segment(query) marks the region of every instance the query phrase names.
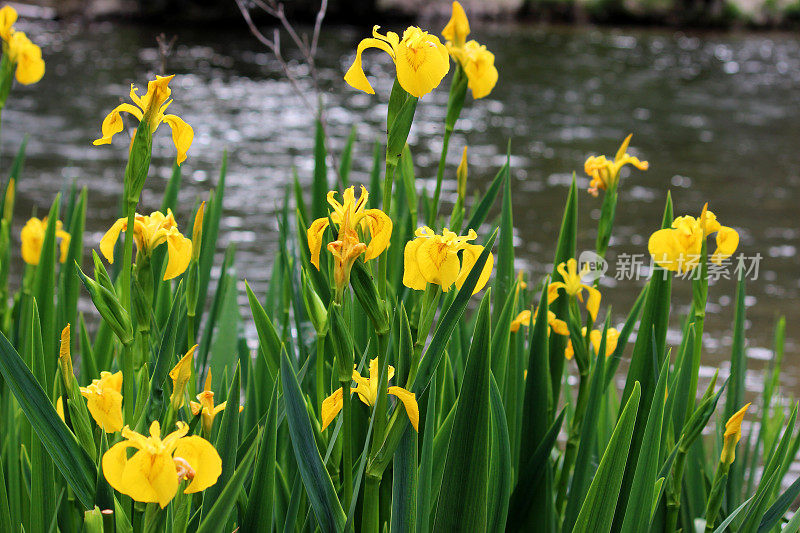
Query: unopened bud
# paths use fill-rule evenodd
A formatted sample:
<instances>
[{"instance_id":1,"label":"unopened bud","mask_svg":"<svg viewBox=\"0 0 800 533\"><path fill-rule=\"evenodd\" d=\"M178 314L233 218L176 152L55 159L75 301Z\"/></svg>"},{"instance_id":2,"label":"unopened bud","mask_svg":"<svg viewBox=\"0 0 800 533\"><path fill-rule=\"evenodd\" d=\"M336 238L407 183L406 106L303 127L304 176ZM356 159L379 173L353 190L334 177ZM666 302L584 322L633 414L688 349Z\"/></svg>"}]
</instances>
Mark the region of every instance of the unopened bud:
<instances>
[{"instance_id":1,"label":"unopened bud","mask_svg":"<svg viewBox=\"0 0 800 533\"><path fill-rule=\"evenodd\" d=\"M76 267L80 278L87 290L96 308L104 320L123 344L127 346L132 343L134 337L132 324L128 313L120 302L115 292L112 292L101 284L85 275L76 262Z\"/></svg>"},{"instance_id":2,"label":"unopened bud","mask_svg":"<svg viewBox=\"0 0 800 533\"><path fill-rule=\"evenodd\" d=\"M305 271L302 271L303 297L306 311L318 335L321 336L325 335L328 329L327 311L323 302L313 287Z\"/></svg>"},{"instance_id":3,"label":"unopened bud","mask_svg":"<svg viewBox=\"0 0 800 533\"><path fill-rule=\"evenodd\" d=\"M736 446L741 437L741 428L744 416L751 404L748 403L729 418L725 426L723 448L720 459L721 462L727 465L732 464L735 459L735 452Z\"/></svg>"},{"instance_id":4,"label":"unopened bud","mask_svg":"<svg viewBox=\"0 0 800 533\"><path fill-rule=\"evenodd\" d=\"M466 186L468 170L467 154L468 150L467 146L465 146L462 155L461 161L457 169L457 192L459 197L463 199L466 195Z\"/></svg>"},{"instance_id":5,"label":"unopened bud","mask_svg":"<svg viewBox=\"0 0 800 533\"><path fill-rule=\"evenodd\" d=\"M3 220L10 221L12 216L13 207L15 199L15 179L11 178L8 183L5 194L4 203Z\"/></svg>"},{"instance_id":6,"label":"unopened bud","mask_svg":"<svg viewBox=\"0 0 800 533\"><path fill-rule=\"evenodd\" d=\"M64 384L68 392L71 388L74 374L73 371L70 348L71 339L70 330L70 324L67 324L61 333L59 357L59 367L62 374Z\"/></svg>"},{"instance_id":7,"label":"unopened bud","mask_svg":"<svg viewBox=\"0 0 800 533\"><path fill-rule=\"evenodd\" d=\"M202 238L204 216L205 200L200 205L195 216L192 234L192 261L197 261L201 250Z\"/></svg>"}]
</instances>

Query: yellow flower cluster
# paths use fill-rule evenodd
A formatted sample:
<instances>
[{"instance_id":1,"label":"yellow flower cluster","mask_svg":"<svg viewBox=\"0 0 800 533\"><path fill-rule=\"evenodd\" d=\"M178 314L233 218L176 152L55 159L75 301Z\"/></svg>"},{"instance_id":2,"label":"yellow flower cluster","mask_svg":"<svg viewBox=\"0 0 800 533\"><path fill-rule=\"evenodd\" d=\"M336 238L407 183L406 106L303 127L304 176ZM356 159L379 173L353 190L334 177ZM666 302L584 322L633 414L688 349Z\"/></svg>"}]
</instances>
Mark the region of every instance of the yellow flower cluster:
<instances>
[{"instance_id":1,"label":"yellow flower cluster","mask_svg":"<svg viewBox=\"0 0 800 533\"><path fill-rule=\"evenodd\" d=\"M514 333L518 332L521 326L529 326L532 316L536 316L539 311L535 309L532 315L531 311L526 309L520 312L512 321L510 325L510 331ZM548 310L548 318L547 320L551 330L559 335L568 336L569 334L568 327L565 321L558 319L553 311Z\"/></svg>"},{"instance_id":2,"label":"yellow flower cluster","mask_svg":"<svg viewBox=\"0 0 800 533\"><path fill-rule=\"evenodd\" d=\"M450 20L442 31L442 35L446 40L446 48L456 61L461 65L468 80L468 86L472 92L474 98L482 98L490 94L498 80L498 71L494 64L495 56L485 48L487 47L474 40L465 41L470 32L470 26L465 11L459 2L454 1L452 5L452 14Z\"/></svg>"},{"instance_id":3,"label":"yellow flower cluster","mask_svg":"<svg viewBox=\"0 0 800 533\"><path fill-rule=\"evenodd\" d=\"M13 26L18 17L16 10L7 4L0 11L0 37L3 42L3 53L7 55L12 65L16 65L15 77L19 83L26 85L38 82L44 76L45 66L39 46L30 41L24 32L16 31Z\"/></svg>"},{"instance_id":4,"label":"yellow flower cluster","mask_svg":"<svg viewBox=\"0 0 800 533\"><path fill-rule=\"evenodd\" d=\"M102 124L102 136L94 141L94 145L110 144L114 135L123 130L122 112L131 114L139 121L140 127L145 124L150 134L154 134L160 124L165 123L169 125L172 131L172 138L177 150L177 164L179 165L187 158L186 154L192 143L194 135L192 127L176 115L164 113L171 103L169 83L175 76L156 76L156 80L149 81L147 91L144 96L138 96L136 88L132 83L130 93L130 98L135 105L124 103L120 104L107 115Z\"/></svg>"},{"instance_id":5,"label":"yellow flower cluster","mask_svg":"<svg viewBox=\"0 0 800 533\"><path fill-rule=\"evenodd\" d=\"M154 212L147 216L137 214L135 218L134 239L137 246L137 261L139 260L138 253L147 258L156 247L166 241L168 249L168 261L163 280L169 280L183 273L190 263L192 256L192 241L181 234L178 228L172 211L168 209L166 217L162 212ZM126 218L119 218L100 240L100 250L109 262L113 264L114 258L114 248L121 232L127 231L128 222Z\"/></svg>"},{"instance_id":6,"label":"yellow flower cluster","mask_svg":"<svg viewBox=\"0 0 800 533\"><path fill-rule=\"evenodd\" d=\"M738 233L733 229L720 224L713 213L707 210L707 203L699 217L682 216L675 219L670 228L659 230L652 234L648 243L648 249L655 262L664 269L682 274L691 271L699 264L703 243L709 234L716 233L716 243L717 247L710 259L714 264L719 264L734 253L738 247L739 239Z\"/></svg>"},{"instance_id":7,"label":"yellow flower cluster","mask_svg":"<svg viewBox=\"0 0 800 533\"><path fill-rule=\"evenodd\" d=\"M614 351L616 349L620 332L612 327L607 330L606 337L605 357L609 357ZM590 332L590 342L593 348L595 354L599 354L601 339L602 341L602 331L598 329L595 329ZM574 349L570 340L567 345L565 352L565 358L571 360L574 355ZM586 335L586 327L582 327L582 334Z\"/></svg>"}]
</instances>

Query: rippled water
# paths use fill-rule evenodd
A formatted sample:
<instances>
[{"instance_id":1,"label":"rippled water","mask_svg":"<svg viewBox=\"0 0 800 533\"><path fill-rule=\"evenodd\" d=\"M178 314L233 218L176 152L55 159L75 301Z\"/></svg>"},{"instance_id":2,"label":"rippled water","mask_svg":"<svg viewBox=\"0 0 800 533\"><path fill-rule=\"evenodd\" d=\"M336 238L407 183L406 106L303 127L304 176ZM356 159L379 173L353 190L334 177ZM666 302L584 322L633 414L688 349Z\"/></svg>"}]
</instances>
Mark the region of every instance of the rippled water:
<instances>
[{"instance_id":1,"label":"rippled water","mask_svg":"<svg viewBox=\"0 0 800 533\"><path fill-rule=\"evenodd\" d=\"M800 261L796 252L800 244L800 159L797 148L800 137L800 39L784 34L696 35L659 31L503 27L475 28L475 34L495 52L502 79L489 99L468 103L451 146L451 176L465 142L470 144L470 185L482 190L504 160L507 140L511 138L517 253L535 279L549 271L564 200L573 170L585 190L582 166L587 154L613 154L624 135L634 131L633 153L649 161L652 169L624 177L610 258L613 263L619 253L646 253L647 236L658 227L667 190L672 191L676 214L697 214L706 200L723 224L734 226L741 235L740 251L763 255L758 279L748 283L748 328L750 367L760 369L768 356L775 316L785 314L789 325L784 381L789 390L800 393L800 349L794 327L799 321ZM194 201L214 185L224 148L230 150L229 181L220 247L235 241L240 276L262 286L268 275L277 226L273 213L294 168L307 184L312 171L313 118L282 77L274 60L246 31L179 30L178 46L168 68L179 75L172 84L175 101L170 110L192 123L196 136L187 162L178 218L185 225ZM44 212L55 193L74 180L90 188L89 245L95 245L116 214L126 143L122 138L111 147L93 147L103 116L126 94L132 80L142 85L159 64L154 38L163 29L100 24L89 27L39 23L25 28L43 47L48 69L43 82L28 88L16 88L3 115L2 156L7 166L23 131L31 134L24 177L19 186L19 213ZM340 150L354 122L359 122L352 180L367 181L372 145L382 129L391 79L388 58L372 55L366 61L379 96L369 96L347 88L340 80L361 32L340 27L323 32L319 62L334 150ZM447 91L440 91L422 99L410 140L422 185L432 188ZM711 287L704 373L709 374L729 357L734 286L723 280ZM153 172L143 199L143 211L158 207L174 153L167 130L157 133ZM605 278L604 302L614 304L615 321L621 321L642 284ZM600 202L581 190L579 249L592 249ZM689 281L674 282L676 311L686 312L691 298ZM759 375L754 373L747 386L759 388Z\"/></svg>"}]
</instances>

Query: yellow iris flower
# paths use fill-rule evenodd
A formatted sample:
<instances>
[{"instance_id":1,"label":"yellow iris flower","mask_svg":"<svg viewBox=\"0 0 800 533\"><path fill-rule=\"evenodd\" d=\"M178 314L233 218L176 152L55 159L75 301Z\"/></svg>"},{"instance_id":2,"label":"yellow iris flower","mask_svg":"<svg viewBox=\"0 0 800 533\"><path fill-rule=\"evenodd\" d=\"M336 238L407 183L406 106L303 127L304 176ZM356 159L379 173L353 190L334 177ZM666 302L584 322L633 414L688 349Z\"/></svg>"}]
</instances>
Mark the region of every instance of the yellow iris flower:
<instances>
[{"instance_id":1,"label":"yellow iris flower","mask_svg":"<svg viewBox=\"0 0 800 533\"><path fill-rule=\"evenodd\" d=\"M113 488L139 502L156 502L162 508L166 507L178 491L179 483L184 480L190 481L183 493L190 494L204 490L216 482L222 471L222 461L216 449L206 440L198 436L186 436L190 427L181 421L177 423L177 429L162 439L159 421L153 421L150 427L150 437L144 436L126 427L122 429L122 437L126 439L110 448L102 458L103 475ZM128 459L128 448L136 448L136 452Z\"/></svg>"},{"instance_id":2,"label":"yellow iris flower","mask_svg":"<svg viewBox=\"0 0 800 533\"><path fill-rule=\"evenodd\" d=\"M563 289L568 296L576 296L583 303L583 290L588 291L588 299L585 306L595 321L598 313L601 299L601 294L599 290L587 284L583 283L581 278L588 273L590 268L588 263L579 273L577 269L577 262L573 257L566 262L561 262L556 269L558 273L562 276L563 281L559 281L551 282L548 288L548 303L551 303L557 299L559 295L559 289Z\"/></svg>"},{"instance_id":3,"label":"yellow iris flower","mask_svg":"<svg viewBox=\"0 0 800 533\"><path fill-rule=\"evenodd\" d=\"M337 288L341 289L349 283L350 270L357 257L364 253L364 261L378 257L389 246L393 225L391 220L382 210L365 208L369 195L366 188L362 186L359 198L355 199L354 186L346 189L342 195L344 201L340 203L335 199L336 191L330 191L327 196L327 201L333 209L329 218L339 227L338 240L328 243L327 248L335 258L334 276ZM329 224L329 219L325 217L314 221L307 231L307 238L311 256L311 262L318 270L320 267L319 260L324 232ZM358 232L359 228L370 233L369 244L362 242Z\"/></svg>"},{"instance_id":4,"label":"yellow iris flower","mask_svg":"<svg viewBox=\"0 0 800 533\"><path fill-rule=\"evenodd\" d=\"M620 332L612 327L607 330L606 335L606 346L605 357L609 357L613 353L617 346ZM602 331L598 329L595 329L590 332L590 341L596 355L599 352L602 335ZM565 358L571 360L574 355L574 350L570 339L565 350ZM586 327L582 327L582 334L586 335Z\"/></svg>"},{"instance_id":5,"label":"yellow iris flower","mask_svg":"<svg viewBox=\"0 0 800 533\"><path fill-rule=\"evenodd\" d=\"M186 154L192 143L194 134L191 126L178 116L163 113L172 102L170 98L171 90L168 85L174 75L169 76L156 76L156 80L149 81L147 92L142 98L137 93L138 89L132 84L130 94L130 98L136 105L125 103L120 104L107 115L102 124L102 137L94 141L94 145L110 144L114 135L123 130L123 122L120 113L125 112L131 114L142 124L147 124L151 136L161 123L167 123L172 131L172 138L177 150L177 164L180 165L186 158Z\"/></svg>"},{"instance_id":6,"label":"yellow iris flower","mask_svg":"<svg viewBox=\"0 0 800 533\"><path fill-rule=\"evenodd\" d=\"M416 238L406 244L404 252L404 266L403 285L416 290L424 290L429 282L440 286L445 293L455 284L456 288L460 289L485 247L477 245L466 242L477 238L475 231L470 229L467 236L459 236L445 227L441 235L435 234L431 228L424 226L415 231ZM473 293L479 292L487 283L492 271L494 259L490 252ZM458 251L462 254L460 261Z\"/></svg>"},{"instance_id":7,"label":"yellow iris flower","mask_svg":"<svg viewBox=\"0 0 800 533\"><path fill-rule=\"evenodd\" d=\"M173 385L173 390L170 399L172 407L177 410L184 406L184 398L187 385L191 378L193 357L197 345L193 345L170 372L168 376L172 379Z\"/></svg>"},{"instance_id":8,"label":"yellow iris flower","mask_svg":"<svg viewBox=\"0 0 800 533\"><path fill-rule=\"evenodd\" d=\"M227 400L215 406L214 399L214 393L210 390L212 379L211 371L209 371L205 381L204 390L196 396L199 402L190 401L190 407L194 417L201 413L203 429L206 435L210 435L216 415L226 409ZM239 406L239 413L243 410L243 406Z\"/></svg>"},{"instance_id":9,"label":"yellow iris flower","mask_svg":"<svg viewBox=\"0 0 800 533\"><path fill-rule=\"evenodd\" d=\"M368 48L377 48L389 54L395 63L397 79L403 89L414 97L422 97L437 87L449 70L449 60L447 50L437 37L412 25L404 31L402 41L395 32L387 32L386 36L377 32L379 26L373 26L373 38L363 39L358 45L355 59L343 79L354 88L374 95L374 91L363 71L361 55Z\"/></svg>"},{"instance_id":10,"label":"yellow iris flower","mask_svg":"<svg viewBox=\"0 0 800 533\"><path fill-rule=\"evenodd\" d=\"M454 1L452 5L452 12L450 20L442 31L442 35L446 40L445 46L449 52L462 67L468 79L468 85L475 99L488 96L498 80L498 72L494 64L495 56L475 40L465 41L470 31L470 27L465 11L459 2Z\"/></svg>"},{"instance_id":11,"label":"yellow iris flower","mask_svg":"<svg viewBox=\"0 0 800 533\"><path fill-rule=\"evenodd\" d=\"M358 385L351 391L358 394L361 401L369 406L373 406L377 400L379 381L379 375L378 358L370 360L369 373L369 378L362 377L354 368L352 379ZM419 417L419 409L414 393L397 386L388 386L388 394L394 395L402 402L413 427L418 431ZM321 411L323 432L343 408L343 391L341 387L323 401ZM395 371L394 366L388 365L388 380L392 379Z\"/></svg>"},{"instance_id":12,"label":"yellow iris flower","mask_svg":"<svg viewBox=\"0 0 800 533\"><path fill-rule=\"evenodd\" d=\"M192 241L181 234L177 227L172 211L168 209L166 217L162 212L154 212L147 216L136 214L135 218L134 237L137 247L137 257L140 252L147 258L156 247L166 241L168 249L168 262L163 280L169 280L183 273L186 269L192 257ZM114 248L120 233L127 230L127 218L119 218L100 240L100 250L111 264L114 260Z\"/></svg>"},{"instance_id":13,"label":"yellow iris flower","mask_svg":"<svg viewBox=\"0 0 800 533\"><path fill-rule=\"evenodd\" d=\"M93 380L89 387L80 387L80 392L87 400L87 406L96 423L108 433L114 433L121 430L123 426L122 405L123 398L121 393L123 376L121 371L114 374L103 371L99 380Z\"/></svg>"},{"instance_id":14,"label":"yellow iris flower","mask_svg":"<svg viewBox=\"0 0 800 533\"><path fill-rule=\"evenodd\" d=\"M8 53L10 62L17 65L15 75L18 82L26 85L36 83L44 76L45 64L42 58L40 47L30 41L24 32L14 30L13 25L17 19L17 13L15 9L7 5L0 9L0 37L4 41L3 50Z\"/></svg>"},{"instance_id":15,"label":"yellow iris flower","mask_svg":"<svg viewBox=\"0 0 800 533\"><path fill-rule=\"evenodd\" d=\"M588 191L594 196L598 196L599 190L606 190L618 182L620 169L629 163L640 170L646 170L650 167L648 161L641 161L637 158L630 155L626 152L633 134L629 134L622 143L613 161L608 161L604 155L598 156L592 156L587 159L584 167L586 174L592 177Z\"/></svg>"},{"instance_id":16,"label":"yellow iris flower","mask_svg":"<svg viewBox=\"0 0 800 533\"><path fill-rule=\"evenodd\" d=\"M27 264L34 265L38 265L40 260L42 247L47 226L47 218L40 219L32 216L27 222L21 231L21 254L23 259ZM56 221L56 238L58 239L60 252L59 259L61 263L65 263L67 256L71 237L69 233L63 230L63 225L61 221Z\"/></svg>"},{"instance_id":17,"label":"yellow iris flower","mask_svg":"<svg viewBox=\"0 0 800 533\"><path fill-rule=\"evenodd\" d=\"M713 263L719 264L736 251L739 241L739 235L734 229L723 226L718 222L715 215L707 209L707 203L699 217L682 216L675 219L670 228L659 230L652 234L648 243L648 249L654 261L664 269L680 273L685 273L691 271L699 264L703 241L709 234L716 233L716 242L717 248L710 258Z\"/></svg>"},{"instance_id":18,"label":"yellow iris flower","mask_svg":"<svg viewBox=\"0 0 800 533\"><path fill-rule=\"evenodd\" d=\"M723 448L720 459L720 462L730 465L735 459L735 449L737 444L741 437L741 427L745 414L752 403L748 403L729 418L725 426Z\"/></svg>"},{"instance_id":19,"label":"yellow iris flower","mask_svg":"<svg viewBox=\"0 0 800 533\"><path fill-rule=\"evenodd\" d=\"M538 312L538 310L534 310L533 315L530 310L522 310L512 321L510 327L510 331L515 333L518 332L521 326L529 326L532 316L535 316ZM554 312L548 310L548 323L551 329L557 334L567 336L569 335L567 323L557 318Z\"/></svg>"}]
</instances>

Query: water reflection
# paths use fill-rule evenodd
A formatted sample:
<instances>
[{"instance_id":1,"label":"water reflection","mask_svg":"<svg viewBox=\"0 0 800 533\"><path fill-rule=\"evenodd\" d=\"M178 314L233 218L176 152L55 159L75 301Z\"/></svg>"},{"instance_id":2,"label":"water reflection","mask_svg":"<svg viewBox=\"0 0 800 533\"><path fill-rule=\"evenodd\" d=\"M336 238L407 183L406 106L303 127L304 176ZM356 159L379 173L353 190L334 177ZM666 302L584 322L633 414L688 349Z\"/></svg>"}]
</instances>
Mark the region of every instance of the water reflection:
<instances>
[{"instance_id":1,"label":"water reflection","mask_svg":"<svg viewBox=\"0 0 800 533\"><path fill-rule=\"evenodd\" d=\"M610 259L646 251L647 235L658 227L667 190L672 192L677 214L697 214L706 199L722 222L740 231L742 252L763 255L759 279L748 284L748 315L751 367L759 368L768 356L775 316L785 313L791 328L800 318L796 303L800 289L800 217L796 206L800 198L799 119L800 40L786 34L690 35L672 32L503 27L477 30L497 58L502 77L491 97L467 106L451 147L451 178L464 143L470 141L471 185L482 189L505 159L507 139L511 139L517 254L535 278L549 272L563 201L574 170L583 189L589 184L580 169L589 153L612 153L629 130L635 132L632 153L650 161L651 170L624 177ZM181 30L171 70L180 75L171 83L176 101L171 109L193 125L196 136L185 170L188 177L180 197L179 222L186 225L192 204L215 183L223 150L230 150L229 181L220 247L235 241L240 275L263 288L277 232L274 211L294 170L305 183L312 172L313 118L282 77L277 63L244 31L216 32ZM25 174L19 185L19 213L46 209L54 194L75 180L90 187L89 245L95 244L115 215L126 144L122 139L111 147L92 148L103 117L128 91L131 80L143 85L158 61L154 38L163 29L99 24L87 27L38 23L24 27L43 48L49 69L41 84L15 90L3 117L2 156L7 165L21 133L31 133ZM342 28L325 30L321 40L320 74L328 106L332 150L340 150L356 117L360 118L352 179L367 182L373 143L381 132L386 108L384 100L353 91L340 81L360 32ZM447 93L441 90L423 98L411 138L420 184L432 188ZM734 285L724 279L711 289L705 374L729 357ZM143 210L156 208L175 154L167 133L157 136L153 174L143 198ZM579 249L591 249L601 201L581 192ZM613 304L620 321L642 283L606 279L604 302ZM389 94L391 65L377 55L365 64L379 96ZM785 382L797 393L800 368L790 362L799 352L797 337L790 334ZM675 281L676 312L688 312L690 282ZM454 180L445 185L445 198L454 196Z\"/></svg>"}]
</instances>

